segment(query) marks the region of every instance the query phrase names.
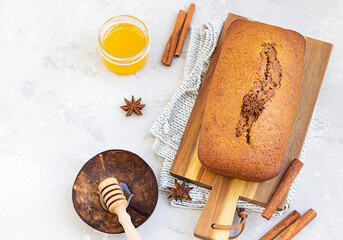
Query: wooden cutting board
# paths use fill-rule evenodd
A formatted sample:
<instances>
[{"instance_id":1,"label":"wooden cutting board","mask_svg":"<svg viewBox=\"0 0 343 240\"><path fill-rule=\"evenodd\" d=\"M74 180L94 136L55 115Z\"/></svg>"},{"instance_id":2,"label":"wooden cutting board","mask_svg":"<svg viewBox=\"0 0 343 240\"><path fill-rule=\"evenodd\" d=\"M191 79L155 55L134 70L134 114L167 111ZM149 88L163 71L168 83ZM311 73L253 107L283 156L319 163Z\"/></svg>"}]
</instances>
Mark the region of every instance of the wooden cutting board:
<instances>
[{"instance_id":1,"label":"wooden cutting board","mask_svg":"<svg viewBox=\"0 0 343 240\"><path fill-rule=\"evenodd\" d=\"M298 104L292 129L287 146L284 161L283 169L277 178L261 183L250 182L217 175L203 167L198 158L197 151L202 119L203 114L209 89L213 75L220 53L223 42L228 28L233 21L239 19L248 19L234 14L229 14L222 31L217 47L213 56L208 70L205 76L197 99L187 125L180 145L170 172L174 176L182 179L186 179L191 182L206 188L211 189L211 193L194 232L195 236L205 239L228 239L230 234L229 230L217 230L210 228L213 223L225 225L232 224L235 213L236 206L239 199L262 206L266 206L291 161L295 158L299 158L322 82L332 49L333 45L328 43L304 36L306 40L305 63L303 77ZM279 210L284 208L286 197L279 206Z\"/></svg>"}]
</instances>

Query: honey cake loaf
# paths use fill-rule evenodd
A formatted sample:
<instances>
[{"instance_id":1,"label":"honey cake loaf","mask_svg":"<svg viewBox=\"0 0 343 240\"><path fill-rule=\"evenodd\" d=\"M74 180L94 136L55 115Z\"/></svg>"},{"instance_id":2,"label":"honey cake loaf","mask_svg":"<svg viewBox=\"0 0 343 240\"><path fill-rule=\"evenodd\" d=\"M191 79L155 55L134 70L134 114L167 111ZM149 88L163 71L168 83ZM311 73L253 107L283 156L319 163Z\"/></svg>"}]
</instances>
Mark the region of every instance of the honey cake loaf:
<instances>
[{"instance_id":1,"label":"honey cake loaf","mask_svg":"<svg viewBox=\"0 0 343 240\"><path fill-rule=\"evenodd\" d=\"M291 130L300 90L304 65L304 57L306 42L302 35L296 32L265 24L246 20L237 20L232 23L227 31L226 36L214 74L208 95L202 125L198 150L198 158L204 166L216 173L236 178L252 181L265 181L273 178L279 174L282 168L286 146Z\"/></svg>"}]
</instances>

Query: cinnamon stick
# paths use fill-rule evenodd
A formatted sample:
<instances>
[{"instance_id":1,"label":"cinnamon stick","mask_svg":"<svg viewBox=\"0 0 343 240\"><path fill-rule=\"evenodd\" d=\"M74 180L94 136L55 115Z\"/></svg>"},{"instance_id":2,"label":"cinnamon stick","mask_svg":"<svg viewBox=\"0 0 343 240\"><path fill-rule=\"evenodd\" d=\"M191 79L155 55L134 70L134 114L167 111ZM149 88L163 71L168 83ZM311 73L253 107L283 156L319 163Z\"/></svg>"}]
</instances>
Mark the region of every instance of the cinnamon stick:
<instances>
[{"instance_id":1,"label":"cinnamon stick","mask_svg":"<svg viewBox=\"0 0 343 240\"><path fill-rule=\"evenodd\" d=\"M189 7L185 21L181 32L177 46L175 53L176 54L174 55L179 57L181 54L186 37L190 26L195 9L195 5L193 2Z\"/></svg>"},{"instance_id":2,"label":"cinnamon stick","mask_svg":"<svg viewBox=\"0 0 343 240\"><path fill-rule=\"evenodd\" d=\"M164 64L166 64L169 52L170 46L171 37L170 39L169 37L169 39L166 46L163 56L161 62Z\"/></svg>"},{"instance_id":3,"label":"cinnamon stick","mask_svg":"<svg viewBox=\"0 0 343 240\"><path fill-rule=\"evenodd\" d=\"M297 220L301 216L300 213L295 210L291 213L281 221L268 232L261 238L259 239L262 240L271 240L290 225Z\"/></svg>"},{"instance_id":4,"label":"cinnamon stick","mask_svg":"<svg viewBox=\"0 0 343 240\"><path fill-rule=\"evenodd\" d=\"M170 66L172 62L179 38L179 35L186 17L186 12L182 10L180 10L177 17L175 24L174 29L171 35L170 40L170 45L168 54L166 62L164 63L163 64L167 66Z\"/></svg>"},{"instance_id":5,"label":"cinnamon stick","mask_svg":"<svg viewBox=\"0 0 343 240\"><path fill-rule=\"evenodd\" d=\"M275 238L273 239L276 240L287 240L291 239L298 233L309 223L315 218L317 214L313 209L310 209L297 220L293 223L284 231Z\"/></svg>"},{"instance_id":6,"label":"cinnamon stick","mask_svg":"<svg viewBox=\"0 0 343 240\"><path fill-rule=\"evenodd\" d=\"M291 185L300 171L303 165L303 164L300 160L296 159L295 158L289 166L286 172L279 185L274 193L265 210L262 214L263 217L269 220L270 220L273 214L282 200L285 196L289 190Z\"/></svg>"}]
</instances>

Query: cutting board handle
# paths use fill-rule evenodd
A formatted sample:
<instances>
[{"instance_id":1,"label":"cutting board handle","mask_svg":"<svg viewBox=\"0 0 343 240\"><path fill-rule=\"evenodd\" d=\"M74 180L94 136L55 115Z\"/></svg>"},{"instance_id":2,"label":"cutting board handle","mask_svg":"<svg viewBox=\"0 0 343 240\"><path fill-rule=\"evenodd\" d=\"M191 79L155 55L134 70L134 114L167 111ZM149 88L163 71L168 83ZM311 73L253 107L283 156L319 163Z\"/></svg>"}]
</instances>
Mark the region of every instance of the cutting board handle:
<instances>
[{"instance_id":1,"label":"cutting board handle","mask_svg":"<svg viewBox=\"0 0 343 240\"><path fill-rule=\"evenodd\" d=\"M221 239L225 240L229 239L230 230L226 230L214 229L212 227L213 224L226 225L231 225L233 221L235 215L237 203L239 198L241 194L244 189L246 182L242 180L229 178L219 175L217 175L214 180L211 192L204 209L202 213L194 231L194 235L199 238L204 239Z\"/></svg>"}]
</instances>

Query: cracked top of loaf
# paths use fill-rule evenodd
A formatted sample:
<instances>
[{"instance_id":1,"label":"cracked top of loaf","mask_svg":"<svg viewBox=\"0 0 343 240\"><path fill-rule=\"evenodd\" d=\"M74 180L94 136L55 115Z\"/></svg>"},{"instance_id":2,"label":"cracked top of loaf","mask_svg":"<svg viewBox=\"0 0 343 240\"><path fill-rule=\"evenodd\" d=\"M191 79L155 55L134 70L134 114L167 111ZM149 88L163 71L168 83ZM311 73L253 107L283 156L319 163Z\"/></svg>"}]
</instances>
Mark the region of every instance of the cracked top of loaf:
<instances>
[{"instance_id":1,"label":"cracked top of loaf","mask_svg":"<svg viewBox=\"0 0 343 240\"><path fill-rule=\"evenodd\" d=\"M251 181L265 181L273 178L279 174L282 168L286 147L291 130L300 90L304 64L304 57L306 42L302 35L296 32L265 24L246 20L237 20L232 23L227 31L226 36L214 74L207 99L202 125L198 150L198 155L202 164L216 173Z\"/></svg>"}]
</instances>

